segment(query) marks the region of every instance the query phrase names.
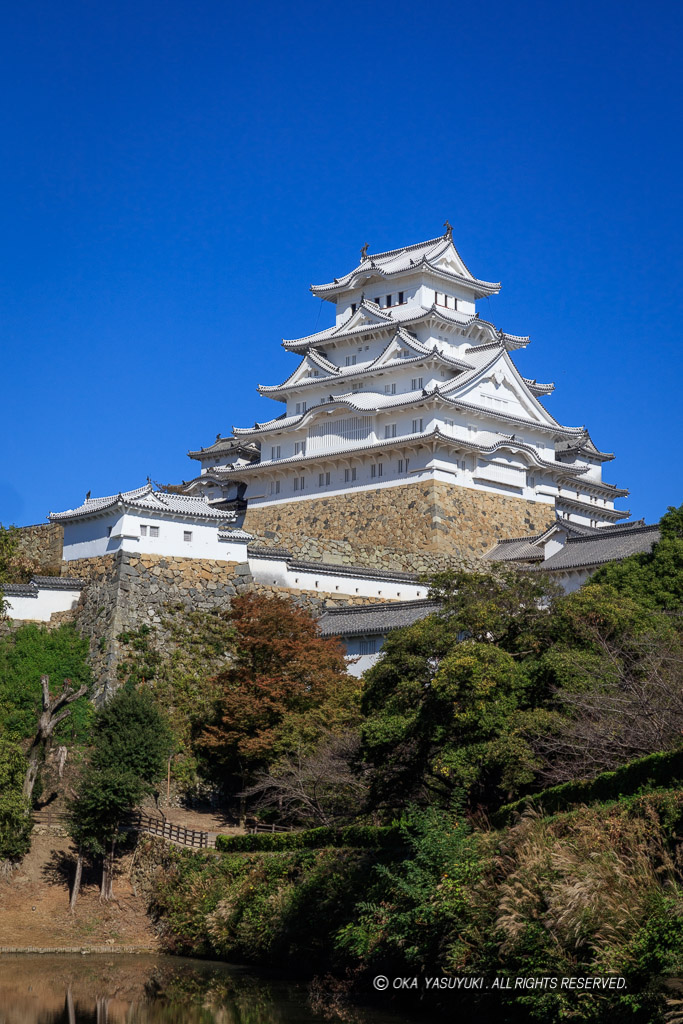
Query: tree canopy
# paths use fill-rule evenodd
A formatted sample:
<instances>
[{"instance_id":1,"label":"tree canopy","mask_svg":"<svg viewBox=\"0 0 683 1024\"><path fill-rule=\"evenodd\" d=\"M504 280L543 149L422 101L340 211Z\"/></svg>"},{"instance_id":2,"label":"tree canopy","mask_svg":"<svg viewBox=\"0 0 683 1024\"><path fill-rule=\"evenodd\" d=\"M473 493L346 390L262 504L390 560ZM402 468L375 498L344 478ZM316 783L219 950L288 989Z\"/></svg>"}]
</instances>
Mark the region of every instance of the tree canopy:
<instances>
[{"instance_id":1,"label":"tree canopy","mask_svg":"<svg viewBox=\"0 0 683 1024\"><path fill-rule=\"evenodd\" d=\"M271 765L279 758L295 751L310 750L325 731L343 727L357 715L358 681L347 676L343 648L337 640L320 637L315 619L287 599L250 594L234 599L231 612L235 646L232 662L215 678L219 693L215 721L204 730L202 743L208 757L218 762L227 774L242 778L246 772Z\"/></svg>"}]
</instances>

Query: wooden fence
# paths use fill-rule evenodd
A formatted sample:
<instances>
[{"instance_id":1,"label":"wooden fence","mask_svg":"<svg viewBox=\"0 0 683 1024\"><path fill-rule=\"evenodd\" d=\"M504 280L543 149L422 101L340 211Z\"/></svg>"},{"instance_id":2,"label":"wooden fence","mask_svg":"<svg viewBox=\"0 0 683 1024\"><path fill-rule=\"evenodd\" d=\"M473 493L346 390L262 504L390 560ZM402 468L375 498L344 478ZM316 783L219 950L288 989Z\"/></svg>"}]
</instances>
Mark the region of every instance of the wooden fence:
<instances>
[{"instance_id":1,"label":"wooden fence","mask_svg":"<svg viewBox=\"0 0 683 1024\"><path fill-rule=\"evenodd\" d=\"M163 818L152 817L138 812L129 818L128 827L133 830L161 837L175 843L197 849L215 847L215 838L208 833L175 825Z\"/></svg>"},{"instance_id":2,"label":"wooden fence","mask_svg":"<svg viewBox=\"0 0 683 1024\"><path fill-rule=\"evenodd\" d=\"M190 829L173 824L163 817L155 817L139 812L135 812L121 824L121 831L135 831L158 836L172 842L195 849L210 848L215 847L215 838L207 832ZM65 813L46 808L39 811L34 811L33 818L35 824L49 827L66 825L67 817Z\"/></svg>"}]
</instances>

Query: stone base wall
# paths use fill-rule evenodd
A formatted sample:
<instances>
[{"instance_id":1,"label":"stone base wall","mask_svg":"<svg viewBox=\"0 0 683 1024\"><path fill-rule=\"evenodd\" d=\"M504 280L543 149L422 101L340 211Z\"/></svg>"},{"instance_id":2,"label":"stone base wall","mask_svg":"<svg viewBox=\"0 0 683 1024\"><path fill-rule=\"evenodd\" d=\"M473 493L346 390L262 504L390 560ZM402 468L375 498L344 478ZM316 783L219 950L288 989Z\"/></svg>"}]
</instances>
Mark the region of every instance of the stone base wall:
<instances>
[{"instance_id":1,"label":"stone base wall","mask_svg":"<svg viewBox=\"0 0 683 1024\"><path fill-rule=\"evenodd\" d=\"M465 488L433 480L424 482L248 509L243 528L253 534L260 545L287 548L297 557L306 560L428 573L457 561L478 559L500 539L537 535L555 519L554 506Z\"/></svg>"},{"instance_id":2,"label":"stone base wall","mask_svg":"<svg viewBox=\"0 0 683 1024\"><path fill-rule=\"evenodd\" d=\"M162 621L165 607L182 605L189 610L229 609L231 598L250 587L252 581L248 565L216 560L179 558L119 552L115 554L63 562L62 575L83 577L88 580L75 613L75 620L80 630L90 638L90 659L96 681L96 699L105 699L117 686L116 670L121 654L121 645L116 637L127 629L136 629L145 624L153 626L163 635Z\"/></svg>"},{"instance_id":3,"label":"stone base wall","mask_svg":"<svg viewBox=\"0 0 683 1024\"><path fill-rule=\"evenodd\" d=\"M30 560L34 567L34 572L38 575L60 575L63 541L63 527L57 523L46 523L17 528L17 550L19 554Z\"/></svg>"}]
</instances>

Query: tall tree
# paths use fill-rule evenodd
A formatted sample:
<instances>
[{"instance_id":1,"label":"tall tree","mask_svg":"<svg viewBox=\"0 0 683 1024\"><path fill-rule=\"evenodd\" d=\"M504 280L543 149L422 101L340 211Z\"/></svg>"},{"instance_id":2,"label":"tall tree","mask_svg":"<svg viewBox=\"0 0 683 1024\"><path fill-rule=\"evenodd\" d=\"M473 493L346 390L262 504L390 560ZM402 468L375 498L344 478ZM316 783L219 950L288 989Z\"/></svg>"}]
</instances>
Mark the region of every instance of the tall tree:
<instances>
[{"instance_id":1,"label":"tall tree","mask_svg":"<svg viewBox=\"0 0 683 1024\"><path fill-rule=\"evenodd\" d=\"M112 895L116 849L122 827L127 816L144 795L152 792L155 784L163 775L173 742L171 731L149 691L128 684L119 690L97 714L94 725L92 753L69 812L69 830L78 848L78 860L70 907L75 908L84 855L100 860L102 869L101 898L108 901Z\"/></svg>"},{"instance_id":2,"label":"tall tree","mask_svg":"<svg viewBox=\"0 0 683 1024\"><path fill-rule=\"evenodd\" d=\"M298 752L309 753L324 731L341 730L357 717L358 681L347 675L343 648L338 641L321 637L316 623L309 613L284 598L270 598L249 594L233 600L232 621L235 631L235 659L216 679L220 694L214 723L204 730L203 743L207 755L219 762L226 776L243 785L249 773L272 765L281 757Z\"/></svg>"}]
</instances>

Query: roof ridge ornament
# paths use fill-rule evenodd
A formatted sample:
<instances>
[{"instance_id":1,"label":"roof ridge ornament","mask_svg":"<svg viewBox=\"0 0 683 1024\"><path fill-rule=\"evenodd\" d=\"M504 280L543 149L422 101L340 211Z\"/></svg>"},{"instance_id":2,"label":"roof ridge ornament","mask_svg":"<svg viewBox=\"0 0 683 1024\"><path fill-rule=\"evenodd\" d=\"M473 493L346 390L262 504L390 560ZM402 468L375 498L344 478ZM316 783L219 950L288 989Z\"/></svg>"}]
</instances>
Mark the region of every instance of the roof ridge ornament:
<instances>
[{"instance_id":1,"label":"roof ridge ornament","mask_svg":"<svg viewBox=\"0 0 683 1024\"><path fill-rule=\"evenodd\" d=\"M369 243L366 242L361 248L360 253L361 263L368 259L368 255Z\"/></svg>"},{"instance_id":2,"label":"roof ridge ornament","mask_svg":"<svg viewBox=\"0 0 683 1024\"><path fill-rule=\"evenodd\" d=\"M452 226L447 218L443 226L446 230L445 231L445 237L451 241L452 241L452 234L453 230Z\"/></svg>"}]
</instances>

